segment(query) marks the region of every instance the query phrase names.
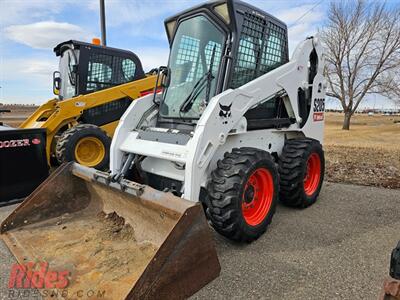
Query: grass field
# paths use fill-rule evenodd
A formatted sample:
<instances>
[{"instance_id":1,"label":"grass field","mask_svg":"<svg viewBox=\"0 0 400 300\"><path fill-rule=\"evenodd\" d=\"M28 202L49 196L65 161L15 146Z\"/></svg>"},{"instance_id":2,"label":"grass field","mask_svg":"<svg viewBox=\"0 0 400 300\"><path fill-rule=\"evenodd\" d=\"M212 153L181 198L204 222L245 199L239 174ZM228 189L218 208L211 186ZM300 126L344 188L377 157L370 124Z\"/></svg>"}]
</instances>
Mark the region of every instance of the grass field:
<instances>
[{"instance_id":1,"label":"grass field","mask_svg":"<svg viewBox=\"0 0 400 300\"><path fill-rule=\"evenodd\" d=\"M395 123L395 121L400 122L400 116L364 115L355 115L352 119L350 131L345 131L341 129L343 119L343 115L338 113L327 113L326 117L324 146L326 154L326 176L328 181L360 184L378 186L390 188L400 188L400 123Z\"/></svg>"},{"instance_id":2,"label":"grass field","mask_svg":"<svg viewBox=\"0 0 400 300\"><path fill-rule=\"evenodd\" d=\"M351 130L349 131L342 130L343 114L335 113L326 113L325 132L325 139L324 141L326 145L344 146L367 147L382 148L387 149L400 148L400 116L384 116L377 114L373 115L359 114L354 115L351 120ZM395 123L396 120L399 123Z\"/></svg>"},{"instance_id":3,"label":"grass field","mask_svg":"<svg viewBox=\"0 0 400 300\"><path fill-rule=\"evenodd\" d=\"M378 114L371 116L363 114L353 116L350 131L341 130L343 118L343 114L337 113L326 113L324 147L326 155L326 180L334 182L351 183L363 185L370 185L391 188L400 188L400 123L395 123L395 121L400 122L400 116L383 116ZM0 115L0 121L13 126L17 126L30 114L34 111L35 107L28 107L12 106L10 107L0 107L13 110L12 114L4 114Z\"/></svg>"}]
</instances>

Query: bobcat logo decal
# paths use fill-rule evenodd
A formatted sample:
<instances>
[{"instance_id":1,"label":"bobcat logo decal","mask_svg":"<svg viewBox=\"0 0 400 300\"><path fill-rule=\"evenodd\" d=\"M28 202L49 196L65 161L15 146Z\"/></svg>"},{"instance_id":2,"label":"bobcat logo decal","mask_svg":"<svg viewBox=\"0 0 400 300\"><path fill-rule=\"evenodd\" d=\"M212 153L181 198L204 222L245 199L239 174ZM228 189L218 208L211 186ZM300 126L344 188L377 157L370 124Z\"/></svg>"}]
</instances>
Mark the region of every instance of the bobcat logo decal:
<instances>
[{"instance_id":1,"label":"bobcat logo decal","mask_svg":"<svg viewBox=\"0 0 400 300\"><path fill-rule=\"evenodd\" d=\"M223 105L220 103L219 102L220 110L219 115L222 120L223 125L228 123L227 119L231 117L231 109L232 103L229 105Z\"/></svg>"},{"instance_id":2,"label":"bobcat logo decal","mask_svg":"<svg viewBox=\"0 0 400 300\"><path fill-rule=\"evenodd\" d=\"M230 118L231 116L231 110L232 102L230 105L226 106L222 105L219 102L220 109L219 116L223 118Z\"/></svg>"}]
</instances>

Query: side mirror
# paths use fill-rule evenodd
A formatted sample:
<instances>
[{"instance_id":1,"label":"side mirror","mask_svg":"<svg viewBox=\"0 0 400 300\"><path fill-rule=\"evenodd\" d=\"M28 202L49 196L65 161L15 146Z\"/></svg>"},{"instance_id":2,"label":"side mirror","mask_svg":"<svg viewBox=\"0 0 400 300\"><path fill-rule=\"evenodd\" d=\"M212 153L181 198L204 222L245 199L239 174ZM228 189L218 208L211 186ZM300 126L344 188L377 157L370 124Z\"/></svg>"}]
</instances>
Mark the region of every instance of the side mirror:
<instances>
[{"instance_id":1,"label":"side mirror","mask_svg":"<svg viewBox=\"0 0 400 300\"><path fill-rule=\"evenodd\" d=\"M168 67L163 66L159 68L159 69L161 76L161 87L164 88L169 86L170 82L169 70Z\"/></svg>"},{"instance_id":2,"label":"side mirror","mask_svg":"<svg viewBox=\"0 0 400 300\"><path fill-rule=\"evenodd\" d=\"M53 92L55 95L59 95L61 87L61 75L59 71L54 71L53 74Z\"/></svg>"},{"instance_id":3,"label":"side mirror","mask_svg":"<svg viewBox=\"0 0 400 300\"><path fill-rule=\"evenodd\" d=\"M158 106L161 104L157 102L156 101L156 96L159 91L160 91L159 87L161 87L161 90L169 85L168 67L164 66L160 66L158 69L156 81L156 85L154 89L153 98L153 103L157 105Z\"/></svg>"}]
</instances>

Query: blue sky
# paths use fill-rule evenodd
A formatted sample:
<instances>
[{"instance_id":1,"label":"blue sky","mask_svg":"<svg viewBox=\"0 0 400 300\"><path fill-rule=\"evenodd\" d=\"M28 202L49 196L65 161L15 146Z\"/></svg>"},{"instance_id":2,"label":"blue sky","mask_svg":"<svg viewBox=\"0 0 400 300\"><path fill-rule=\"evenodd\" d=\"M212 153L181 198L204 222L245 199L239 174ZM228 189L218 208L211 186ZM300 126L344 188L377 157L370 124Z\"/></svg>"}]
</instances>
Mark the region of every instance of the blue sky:
<instances>
[{"instance_id":1,"label":"blue sky","mask_svg":"<svg viewBox=\"0 0 400 300\"><path fill-rule=\"evenodd\" d=\"M99 0L0 0L0 103L15 103L40 104L53 97L52 90L52 72L57 69L58 61L52 50L56 44L65 40L74 39L90 42L93 37L100 37L99 14ZM147 70L167 63L168 47L163 21L167 17L203 1L193 0L106 0L107 44L113 47L128 49L138 54L146 71ZM315 34L324 21L328 0L324 1L314 8L318 0L246 0L252 4L261 8L286 22L289 28L289 47L291 52L299 41L310 35ZM311 9L313 9L298 22L295 21Z\"/></svg>"}]
</instances>

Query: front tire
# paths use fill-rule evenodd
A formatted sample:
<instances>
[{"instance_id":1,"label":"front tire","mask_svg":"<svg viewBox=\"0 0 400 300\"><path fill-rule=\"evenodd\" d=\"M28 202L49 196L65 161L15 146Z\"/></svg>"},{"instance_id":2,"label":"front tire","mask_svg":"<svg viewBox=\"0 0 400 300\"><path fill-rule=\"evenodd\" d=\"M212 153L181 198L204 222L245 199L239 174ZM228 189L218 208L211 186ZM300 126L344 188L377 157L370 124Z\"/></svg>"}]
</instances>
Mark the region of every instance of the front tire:
<instances>
[{"instance_id":1,"label":"front tire","mask_svg":"<svg viewBox=\"0 0 400 300\"><path fill-rule=\"evenodd\" d=\"M311 139L300 139L298 140L287 140L283 149L279 164L280 184L280 201L285 205L294 207L305 208L316 202L321 189L324 177L325 164L324 153L321 145L317 140Z\"/></svg>"},{"instance_id":2,"label":"front tire","mask_svg":"<svg viewBox=\"0 0 400 300\"><path fill-rule=\"evenodd\" d=\"M56 147L56 154L57 160L61 163L72 161L75 161L80 164L100 170L106 170L109 166L109 149L111 144L111 140L103 130L96 126L91 124L79 124L75 126L63 132L63 133L58 140Z\"/></svg>"},{"instance_id":3,"label":"front tire","mask_svg":"<svg viewBox=\"0 0 400 300\"><path fill-rule=\"evenodd\" d=\"M217 168L211 173L211 180L208 186L208 197L207 206L208 213L211 223L215 230L224 236L232 240L242 242L251 242L255 240L263 234L270 223L275 212L279 193L278 172L274 162L270 154L255 148L235 148L229 153L225 153L224 158L217 163Z\"/></svg>"}]
</instances>

